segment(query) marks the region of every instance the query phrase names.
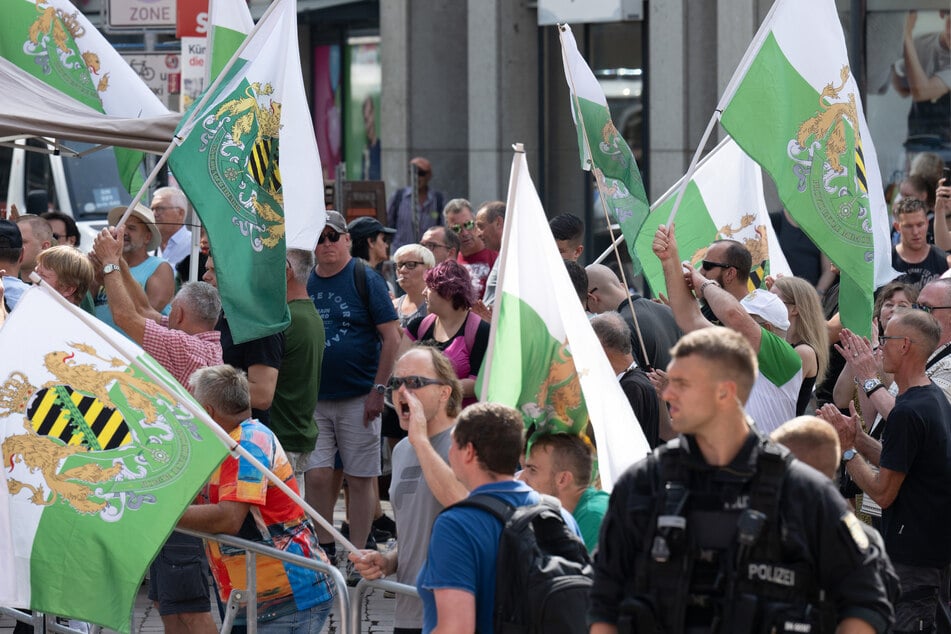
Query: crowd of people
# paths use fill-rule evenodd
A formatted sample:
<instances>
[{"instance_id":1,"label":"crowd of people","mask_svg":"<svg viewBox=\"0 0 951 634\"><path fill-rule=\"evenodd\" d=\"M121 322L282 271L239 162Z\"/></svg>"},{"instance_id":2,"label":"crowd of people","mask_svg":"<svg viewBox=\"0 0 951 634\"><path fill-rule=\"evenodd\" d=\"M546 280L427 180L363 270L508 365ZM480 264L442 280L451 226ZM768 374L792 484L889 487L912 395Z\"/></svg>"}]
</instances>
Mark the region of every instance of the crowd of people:
<instances>
[{"instance_id":1,"label":"crowd of people","mask_svg":"<svg viewBox=\"0 0 951 634\"><path fill-rule=\"evenodd\" d=\"M582 265L585 223L570 213L552 217L551 231L590 323L654 453L631 467L609 493L600 489L595 448L589 435L547 435L526 446L523 417L509 406L477 402L476 379L488 351L507 208L501 200L474 205L431 189L432 165L416 157L417 189L396 191L385 218L347 218L331 209L314 251L287 249L285 278L291 322L285 332L235 344L217 290L218 269L203 235L202 281L185 281L191 241L185 194L168 186L155 191L149 208L138 204L122 227L104 229L84 255L73 219L55 212L0 221L0 267L3 277L2 317L15 309L34 272L54 290L140 345L189 390L215 421L327 519L346 488L346 536L361 550L340 554L334 536L241 457L228 457L178 523L185 529L232 534L345 568L348 584L389 576L418 589L419 598L397 595L394 633L498 630L499 540L504 523L463 500L487 495L516 508L541 504L539 493L559 501L563 523L579 543L592 580L587 611L590 632L951 631L951 281L949 274L951 182L940 177L940 162L912 173L893 208L896 236L891 260L900 277L877 291L869 339L842 327L838 317L835 267L814 277L769 277L762 289L751 287L752 256L743 244L727 239L711 242L697 268L682 262L672 225L656 228L650 254L661 262L667 291L663 302L643 297L603 264ZM247 580L242 554L176 532L165 544L149 571L150 592L168 632L214 632L206 574L209 564L222 606ZM337 591L328 575L259 556L257 579L257 629L267 632L319 632ZM384 515L380 499L389 499L395 518ZM923 181L929 188L920 199L912 194ZM124 207L108 215L114 226Z\"/></svg>"}]
</instances>

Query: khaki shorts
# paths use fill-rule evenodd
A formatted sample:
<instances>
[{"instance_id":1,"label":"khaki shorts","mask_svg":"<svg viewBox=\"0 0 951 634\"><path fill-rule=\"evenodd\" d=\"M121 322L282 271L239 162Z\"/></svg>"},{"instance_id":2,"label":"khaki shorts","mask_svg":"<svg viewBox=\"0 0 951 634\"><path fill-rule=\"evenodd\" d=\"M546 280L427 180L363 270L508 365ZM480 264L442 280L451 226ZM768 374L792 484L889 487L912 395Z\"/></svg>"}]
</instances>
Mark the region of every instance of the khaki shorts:
<instances>
[{"instance_id":1,"label":"khaki shorts","mask_svg":"<svg viewBox=\"0 0 951 634\"><path fill-rule=\"evenodd\" d=\"M367 426L363 425L364 406L367 395L346 399L318 401L314 414L314 418L318 429L318 436L315 449L306 462L305 471L316 468L333 468L335 455L339 451L345 474L357 477L376 477L381 475L380 446L381 418L377 417Z\"/></svg>"}]
</instances>

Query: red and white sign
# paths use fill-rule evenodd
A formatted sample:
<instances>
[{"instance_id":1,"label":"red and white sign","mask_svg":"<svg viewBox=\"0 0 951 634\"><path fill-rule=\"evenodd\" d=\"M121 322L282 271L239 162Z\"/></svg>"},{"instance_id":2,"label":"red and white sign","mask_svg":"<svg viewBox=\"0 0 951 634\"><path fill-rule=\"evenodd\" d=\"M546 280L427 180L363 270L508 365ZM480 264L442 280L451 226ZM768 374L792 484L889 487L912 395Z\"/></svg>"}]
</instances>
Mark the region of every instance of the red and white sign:
<instances>
[{"instance_id":1,"label":"red and white sign","mask_svg":"<svg viewBox=\"0 0 951 634\"><path fill-rule=\"evenodd\" d=\"M205 37L207 33L209 14L209 0L178 0L178 16L176 28L176 35L179 39L186 37Z\"/></svg>"}]
</instances>

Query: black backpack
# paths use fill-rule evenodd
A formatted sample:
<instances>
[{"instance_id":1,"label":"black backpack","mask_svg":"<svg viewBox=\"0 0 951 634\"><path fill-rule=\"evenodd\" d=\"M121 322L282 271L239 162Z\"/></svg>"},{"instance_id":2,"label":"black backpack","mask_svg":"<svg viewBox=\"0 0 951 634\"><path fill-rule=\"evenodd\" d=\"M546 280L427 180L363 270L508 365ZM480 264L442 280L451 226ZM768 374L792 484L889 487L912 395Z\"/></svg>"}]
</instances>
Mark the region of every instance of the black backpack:
<instances>
[{"instance_id":1,"label":"black backpack","mask_svg":"<svg viewBox=\"0 0 951 634\"><path fill-rule=\"evenodd\" d=\"M476 494L454 505L479 508L495 516L503 525L496 562L496 582L494 616L494 630L496 634L572 634L588 632L586 619L593 576L591 560L583 541L569 528L561 514L561 506L556 498L543 495L539 504L515 507L492 495Z\"/></svg>"}]
</instances>

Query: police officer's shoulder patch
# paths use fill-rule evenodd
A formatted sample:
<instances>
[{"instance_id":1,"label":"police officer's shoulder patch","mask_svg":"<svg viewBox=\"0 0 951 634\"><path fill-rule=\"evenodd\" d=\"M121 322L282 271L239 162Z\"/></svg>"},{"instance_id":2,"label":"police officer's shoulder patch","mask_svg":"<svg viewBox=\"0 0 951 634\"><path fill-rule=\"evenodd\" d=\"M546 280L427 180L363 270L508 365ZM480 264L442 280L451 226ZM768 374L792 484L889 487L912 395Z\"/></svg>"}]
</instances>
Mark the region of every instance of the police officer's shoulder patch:
<instances>
[{"instance_id":1,"label":"police officer's shoulder patch","mask_svg":"<svg viewBox=\"0 0 951 634\"><path fill-rule=\"evenodd\" d=\"M861 524L861 521L850 511L848 511L840 518L853 540L860 551L865 552L868 548L870 544L869 540Z\"/></svg>"}]
</instances>

